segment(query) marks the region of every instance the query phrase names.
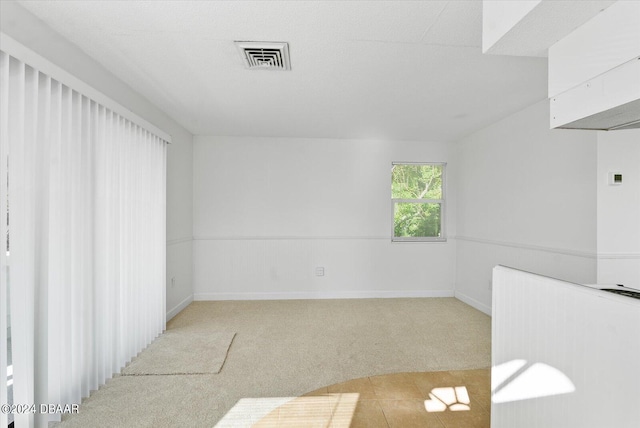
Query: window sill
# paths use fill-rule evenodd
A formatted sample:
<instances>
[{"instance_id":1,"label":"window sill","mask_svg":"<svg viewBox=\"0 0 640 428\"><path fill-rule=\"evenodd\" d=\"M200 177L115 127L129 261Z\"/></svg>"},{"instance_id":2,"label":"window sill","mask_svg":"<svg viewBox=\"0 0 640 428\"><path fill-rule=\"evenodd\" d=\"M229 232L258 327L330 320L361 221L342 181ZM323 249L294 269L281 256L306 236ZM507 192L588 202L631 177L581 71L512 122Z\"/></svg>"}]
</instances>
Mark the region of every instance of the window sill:
<instances>
[{"instance_id":1,"label":"window sill","mask_svg":"<svg viewBox=\"0 0 640 428\"><path fill-rule=\"evenodd\" d=\"M446 237L438 238L408 238L410 237L404 238L395 237L391 239L392 244L393 243L443 243L447 242L447 238Z\"/></svg>"}]
</instances>

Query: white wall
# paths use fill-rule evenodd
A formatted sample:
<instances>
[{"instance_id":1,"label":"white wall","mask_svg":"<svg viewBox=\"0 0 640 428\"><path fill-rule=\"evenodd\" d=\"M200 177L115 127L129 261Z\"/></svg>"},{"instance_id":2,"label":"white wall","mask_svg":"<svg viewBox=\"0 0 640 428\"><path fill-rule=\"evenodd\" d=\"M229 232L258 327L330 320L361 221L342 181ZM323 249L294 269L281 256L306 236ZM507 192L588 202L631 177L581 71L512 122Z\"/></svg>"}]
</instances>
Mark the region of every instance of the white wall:
<instances>
[{"instance_id":1,"label":"white wall","mask_svg":"<svg viewBox=\"0 0 640 428\"><path fill-rule=\"evenodd\" d=\"M192 298L192 260L191 256L192 236L192 135L180 125L82 51L57 34L32 14L13 2L3 0L0 18L2 31L29 48L103 93L172 136L173 143L168 147L167 174L167 276L167 313L172 316ZM175 287L170 286L170 277L176 277Z\"/></svg>"},{"instance_id":2,"label":"white wall","mask_svg":"<svg viewBox=\"0 0 640 428\"><path fill-rule=\"evenodd\" d=\"M454 243L390 243L391 227L390 174L391 161L448 161L448 146L442 143L361 141L354 140L199 137L194 139L194 291L196 299L252 299L273 298L434 296L453 295L455 251ZM450 203L448 221L449 233L455 232L453 219L454 205ZM325 277L314 276L316 266L325 267ZM450 179L447 191L453 201L453 186Z\"/></svg>"},{"instance_id":3,"label":"white wall","mask_svg":"<svg viewBox=\"0 0 640 428\"><path fill-rule=\"evenodd\" d=\"M548 130L549 107L544 100L467 137L456 143L457 182L457 261L456 296L489 314L491 306L490 278L493 266L501 264L570 281L594 283L596 279L596 133L590 131Z\"/></svg>"},{"instance_id":4,"label":"white wall","mask_svg":"<svg viewBox=\"0 0 640 428\"><path fill-rule=\"evenodd\" d=\"M598 132L597 152L598 164L597 187L598 196L597 217L598 283L607 284L618 283L640 289L640 130L622 130L624 131ZM608 185L608 177L611 172L623 173L623 185Z\"/></svg>"}]
</instances>

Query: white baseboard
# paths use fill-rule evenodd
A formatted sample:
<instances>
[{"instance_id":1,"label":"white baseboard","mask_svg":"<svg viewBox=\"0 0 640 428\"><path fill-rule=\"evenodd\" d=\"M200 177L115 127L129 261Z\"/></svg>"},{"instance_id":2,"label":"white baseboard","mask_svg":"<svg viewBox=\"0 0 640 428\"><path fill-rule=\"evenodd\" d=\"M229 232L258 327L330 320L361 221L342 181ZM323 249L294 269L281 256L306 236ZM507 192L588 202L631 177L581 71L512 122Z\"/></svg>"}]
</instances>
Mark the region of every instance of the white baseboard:
<instances>
[{"instance_id":1,"label":"white baseboard","mask_svg":"<svg viewBox=\"0 0 640 428\"><path fill-rule=\"evenodd\" d=\"M192 302L194 301L194 295L190 295L173 308L167 312L166 317L166 321L168 321L174 317L185 308Z\"/></svg>"},{"instance_id":2,"label":"white baseboard","mask_svg":"<svg viewBox=\"0 0 640 428\"><path fill-rule=\"evenodd\" d=\"M409 291L376 291L373 290L369 291L353 291L349 292L331 291L314 292L310 291L298 292L244 292L234 293L224 292L194 293L194 301L242 300L285 300L300 299L304 300L309 299L339 299L372 298L414 298L437 297L454 297L454 290L431 290Z\"/></svg>"},{"instance_id":3,"label":"white baseboard","mask_svg":"<svg viewBox=\"0 0 640 428\"><path fill-rule=\"evenodd\" d=\"M455 297L465 303L473 307L490 316L492 315L492 308L465 294L458 291L455 292Z\"/></svg>"}]
</instances>

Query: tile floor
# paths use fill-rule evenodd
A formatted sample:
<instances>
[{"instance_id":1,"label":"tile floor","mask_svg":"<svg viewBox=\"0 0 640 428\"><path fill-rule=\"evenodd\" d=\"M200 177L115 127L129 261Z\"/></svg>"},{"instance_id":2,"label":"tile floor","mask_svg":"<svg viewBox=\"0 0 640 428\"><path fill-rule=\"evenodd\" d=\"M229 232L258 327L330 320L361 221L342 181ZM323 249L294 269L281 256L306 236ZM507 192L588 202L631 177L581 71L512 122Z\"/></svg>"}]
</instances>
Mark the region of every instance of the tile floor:
<instances>
[{"instance_id":1,"label":"tile floor","mask_svg":"<svg viewBox=\"0 0 640 428\"><path fill-rule=\"evenodd\" d=\"M401 373L355 379L316 390L288 402L270 413L258 422L254 427L301 427L322 426L340 428L434 427L443 428L463 427L470 428L490 427L490 369L407 373Z\"/></svg>"}]
</instances>

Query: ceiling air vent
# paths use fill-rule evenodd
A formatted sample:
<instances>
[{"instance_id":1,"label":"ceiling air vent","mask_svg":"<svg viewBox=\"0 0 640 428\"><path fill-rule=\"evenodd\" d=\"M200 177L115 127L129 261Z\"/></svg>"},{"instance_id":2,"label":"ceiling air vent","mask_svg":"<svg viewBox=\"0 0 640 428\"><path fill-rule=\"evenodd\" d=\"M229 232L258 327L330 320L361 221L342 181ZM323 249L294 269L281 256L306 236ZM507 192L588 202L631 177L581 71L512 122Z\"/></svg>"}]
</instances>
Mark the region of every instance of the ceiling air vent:
<instances>
[{"instance_id":1,"label":"ceiling air vent","mask_svg":"<svg viewBox=\"0 0 640 428\"><path fill-rule=\"evenodd\" d=\"M235 41L236 45L240 52L246 67L250 69L277 70L290 70L288 43L284 42L247 42Z\"/></svg>"}]
</instances>

